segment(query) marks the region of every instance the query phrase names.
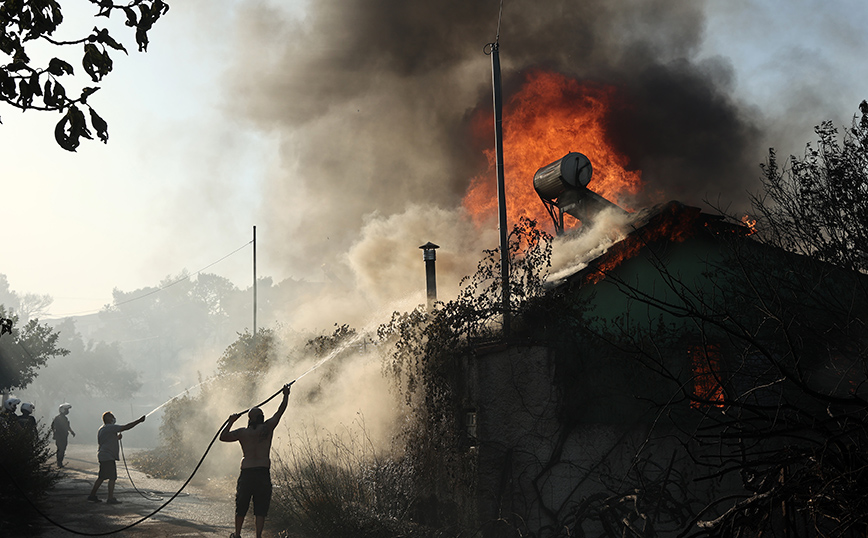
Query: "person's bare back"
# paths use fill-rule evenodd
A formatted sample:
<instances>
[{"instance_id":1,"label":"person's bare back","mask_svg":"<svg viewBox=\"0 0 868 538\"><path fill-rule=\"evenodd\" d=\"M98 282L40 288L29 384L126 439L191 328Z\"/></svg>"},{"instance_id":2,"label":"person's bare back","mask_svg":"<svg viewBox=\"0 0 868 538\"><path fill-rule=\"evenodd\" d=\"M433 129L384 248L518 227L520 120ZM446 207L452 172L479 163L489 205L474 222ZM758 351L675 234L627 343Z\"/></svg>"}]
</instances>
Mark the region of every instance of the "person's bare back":
<instances>
[{"instance_id":1,"label":"person's bare back","mask_svg":"<svg viewBox=\"0 0 868 538\"><path fill-rule=\"evenodd\" d=\"M241 469L257 467L270 467L270 452L273 436L275 423L269 425L270 420L255 427L248 427L236 430L237 438L241 445L243 454L241 465Z\"/></svg>"}]
</instances>

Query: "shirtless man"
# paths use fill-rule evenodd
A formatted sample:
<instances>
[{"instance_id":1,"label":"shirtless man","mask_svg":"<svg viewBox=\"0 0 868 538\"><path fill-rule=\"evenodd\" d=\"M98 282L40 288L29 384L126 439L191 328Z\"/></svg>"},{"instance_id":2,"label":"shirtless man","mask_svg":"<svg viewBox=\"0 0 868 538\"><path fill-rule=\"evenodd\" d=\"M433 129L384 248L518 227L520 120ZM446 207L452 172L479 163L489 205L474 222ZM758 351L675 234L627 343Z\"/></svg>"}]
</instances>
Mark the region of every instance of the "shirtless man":
<instances>
[{"instance_id":1,"label":"shirtless man","mask_svg":"<svg viewBox=\"0 0 868 538\"><path fill-rule=\"evenodd\" d=\"M254 506L256 537L261 538L272 495L272 486L270 478L270 452L274 430L279 422L287 406L290 389L290 383L282 388L283 398L281 404L273 416L266 421L262 410L256 406L248 411L248 427L231 430L232 425L243 413L232 414L220 435L220 440L226 442L240 441L243 453L240 476L237 481L236 496L235 531L229 538L240 538L242 526L252 497Z\"/></svg>"}]
</instances>

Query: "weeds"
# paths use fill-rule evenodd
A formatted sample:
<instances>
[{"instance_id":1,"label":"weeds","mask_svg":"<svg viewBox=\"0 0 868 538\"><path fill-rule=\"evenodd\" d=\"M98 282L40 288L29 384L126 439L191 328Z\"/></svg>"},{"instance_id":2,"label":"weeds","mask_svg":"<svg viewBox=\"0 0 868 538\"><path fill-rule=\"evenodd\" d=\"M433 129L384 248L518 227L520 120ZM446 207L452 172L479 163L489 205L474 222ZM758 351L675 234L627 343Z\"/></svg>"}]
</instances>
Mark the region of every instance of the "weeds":
<instances>
[{"instance_id":1,"label":"weeds","mask_svg":"<svg viewBox=\"0 0 868 538\"><path fill-rule=\"evenodd\" d=\"M378 454L364 432L354 433L347 429L340 434L330 433L323 439L306 437L293 443L284 455L276 458L272 466L272 479L274 486L272 509L275 520L285 528L284 534L295 536L339 536L347 538L359 538L424 537L433 536L433 532L410 521L409 515L416 499L411 464L397 457Z\"/></svg>"}]
</instances>

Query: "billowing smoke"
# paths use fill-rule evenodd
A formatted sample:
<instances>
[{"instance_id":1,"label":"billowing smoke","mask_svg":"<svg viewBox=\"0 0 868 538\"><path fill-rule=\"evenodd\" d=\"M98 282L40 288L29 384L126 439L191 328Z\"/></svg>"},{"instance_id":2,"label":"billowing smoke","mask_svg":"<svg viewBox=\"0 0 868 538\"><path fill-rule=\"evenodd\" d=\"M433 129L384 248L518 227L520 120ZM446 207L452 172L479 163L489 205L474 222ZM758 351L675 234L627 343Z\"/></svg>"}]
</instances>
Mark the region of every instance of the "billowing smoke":
<instances>
[{"instance_id":1,"label":"billowing smoke","mask_svg":"<svg viewBox=\"0 0 868 538\"><path fill-rule=\"evenodd\" d=\"M412 218L410 207L437 207L450 212L458 207L472 177L485 169L481 151L493 144L493 136L475 137L469 122L475 111L491 107L490 61L482 49L497 33L499 2L392 0L319 0L309 4L301 20L270 3L247 4L232 75L234 99L244 116L281 141L282 169L267 181L268 225L285 233L288 242L280 255L290 274L314 274L323 264L340 278L386 281L375 273L364 277L347 269L346 252L377 249L356 244L380 238L363 234L377 218L395 229L405 226L400 216ZM602 2L512 0L504 2L500 41L505 96L515 91L528 70L538 68L559 72L577 80L615 86L621 103L607 118L614 145L629 158L629 168L642 170L650 201L676 200L700 205L705 199L739 199L757 177L759 131L731 96L733 73L725 59L697 60L704 30L704 3L666 0ZM435 221L421 234L394 248L410 249L429 240L444 246L463 233ZM381 255L377 263L354 262L378 270L396 262ZM456 211L452 223L464 218Z\"/></svg>"},{"instance_id":2,"label":"billowing smoke","mask_svg":"<svg viewBox=\"0 0 868 538\"><path fill-rule=\"evenodd\" d=\"M363 331L387 320L391 310L407 310L425 302L424 266L419 245L436 242L439 297L453 298L461 277L472 273L483 249L498 247L495 224L480 230L465 213L461 203L473 178L489 166L483 151L493 146L493 130L480 133L479 112L491 110L491 65L483 49L497 34L499 1L438 0L315 0L302 13L288 11L277 2L264 1L241 3L227 76L230 106L237 117L250 122L279 145L279 161L264 180L265 229L285 242L270 241L267 256L288 275L329 284L298 304L280 320L294 330L322 331L344 322ZM605 119L613 147L627 157L629 170L641 170L646 189L633 207L671 200L703 206L704 200L739 203L753 186L766 147L756 112L734 98L734 71L725 58L699 56L704 36L706 3L675 0L553 1L505 0L499 38L506 98L513 96L532 70L552 71L581 82L615 88L616 106ZM297 384L292 410L298 420L313 416L327 429L351 422L359 411L368 414L376 438L387 438L392 417L375 355L335 365L341 375L318 371ZM553 265L556 278L584 266L591 254L621 238L601 231L557 240ZM289 380L305 367L295 360L268 378ZM562 156L552 154L540 167Z\"/></svg>"},{"instance_id":3,"label":"billowing smoke","mask_svg":"<svg viewBox=\"0 0 868 538\"><path fill-rule=\"evenodd\" d=\"M491 110L491 63L482 48L497 35L499 1L318 0L307 5L302 19L273 2L243 3L230 72L232 104L237 113L280 142L280 165L265 181L266 229L287 239L282 247L271 241L268 254L292 276L328 282L322 293L300 303L280 321L297 330L318 330L345 323L358 328L384 323L392 310L407 310L425 302L424 266L419 246L429 241L437 243L438 298L448 300L455 296L460 278L473 273L483 250L498 247L496 224L480 229L465 213L461 204L473 177L484 173L489 163L483 152L494 144L491 124L480 127L480 114ZM666 0L601 2L506 0L499 39L506 97L516 93L530 70L553 71L584 83L615 87L618 105L606 120L614 147L629 158L628 168L641 170L649 192L636 206L674 199L698 205L709 191L739 196L756 173L755 128L729 95L733 76L725 60L695 60L703 37L704 3ZM582 241L556 245L555 270L568 271L584 264L589 251L620 238L584 234ZM367 362L368 367L323 381L323 394L345 394L351 408L370 381L347 391L331 384L371 378L377 363ZM328 428L347 419L346 408L310 400L314 413ZM539 167L562 156L552 155ZM298 388L308 390L308 378Z\"/></svg>"}]
</instances>

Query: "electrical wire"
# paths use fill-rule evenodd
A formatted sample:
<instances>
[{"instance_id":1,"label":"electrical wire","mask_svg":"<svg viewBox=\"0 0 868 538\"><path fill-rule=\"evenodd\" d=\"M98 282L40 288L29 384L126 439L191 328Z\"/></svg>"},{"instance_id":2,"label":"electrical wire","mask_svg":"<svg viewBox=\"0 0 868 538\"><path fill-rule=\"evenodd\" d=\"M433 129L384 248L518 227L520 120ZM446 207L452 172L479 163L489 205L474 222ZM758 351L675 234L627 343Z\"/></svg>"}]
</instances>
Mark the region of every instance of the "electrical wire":
<instances>
[{"instance_id":1,"label":"electrical wire","mask_svg":"<svg viewBox=\"0 0 868 538\"><path fill-rule=\"evenodd\" d=\"M502 17L503 9L503 0L501 0L500 3L498 19L496 36L494 42L495 47L499 42L499 38L501 26Z\"/></svg>"},{"instance_id":2,"label":"electrical wire","mask_svg":"<svg viewBox=\"0 0 868 538\"><path fill-rule=\"evenodd\" d=\"M251 240L217 260L190 274L143 294L111 305L114 307L127 304L144 298L164 290L179 283L190 279L191 276L198 275L204 271L226 259L240 251L254 242ZM74 312L61 315L56 315L53 317L64 317L89 314L99 312L102 310L89 310L85 311Z\"/></svg>"},{"instance_id":3,"label":"electrical wire","mask_svg":"<svg viewBox=\"0 0 868 538\"><path fill-rule=\"evenodd\" d=\"M164 290L179 283L190 279L191 276L196 275L213 266L236 253L252 243L251 240L232 252L224 256L218 260L191 274L180 278L163 286L157 288L149 292L121 302L115 303L111 306L118 306L130 303L154 294Z\"/></svg>"}]
</instances>

